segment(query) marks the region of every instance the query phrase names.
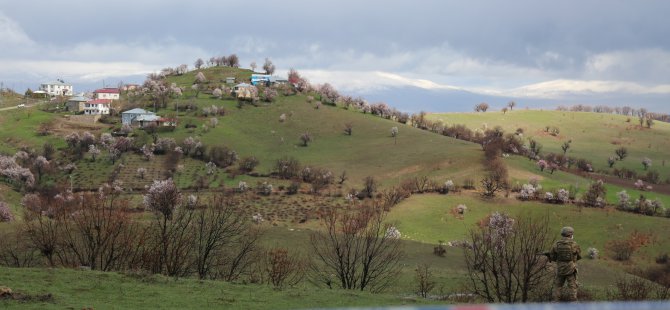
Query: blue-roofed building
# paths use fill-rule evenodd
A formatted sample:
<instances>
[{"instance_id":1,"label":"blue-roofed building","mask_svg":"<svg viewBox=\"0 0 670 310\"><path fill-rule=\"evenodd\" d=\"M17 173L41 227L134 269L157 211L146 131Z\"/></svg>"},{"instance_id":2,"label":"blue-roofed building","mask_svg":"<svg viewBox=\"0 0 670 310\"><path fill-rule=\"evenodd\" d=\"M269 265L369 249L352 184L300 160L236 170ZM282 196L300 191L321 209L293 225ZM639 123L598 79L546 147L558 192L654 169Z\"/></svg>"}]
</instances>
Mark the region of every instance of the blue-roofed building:
<instances>
[{"instance_id":1,"label":"blue-roofed building","mask_svg":"<svg viewBox=\"0 0 670 310\"><path fill-rule=\"evenodd\" d=\"M257 74L252 74L251 77L251 84L255 86L260 85L270 85L272 76L271 75Z\"/></svg>"},{"instance_id":2,"label":"blue-roofed building","mask_svg":"<svg viewBox=\"0 0 670 310\"><path fill-rule=\"evenodd\" d=\"M122 124L127 125L133 125L134 122L136 122L138 117L156 116L155 112L150 112L140 108L136 108L121 113Z\"/></svg>"}]
</instances>

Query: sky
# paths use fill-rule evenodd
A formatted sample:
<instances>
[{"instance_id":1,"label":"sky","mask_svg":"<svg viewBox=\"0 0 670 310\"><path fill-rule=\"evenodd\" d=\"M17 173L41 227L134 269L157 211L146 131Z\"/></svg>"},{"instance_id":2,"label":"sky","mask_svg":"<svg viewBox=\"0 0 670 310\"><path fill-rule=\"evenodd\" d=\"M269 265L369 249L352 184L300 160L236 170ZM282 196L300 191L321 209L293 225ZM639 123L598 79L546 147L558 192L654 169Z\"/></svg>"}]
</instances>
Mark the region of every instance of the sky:
<instances>
[{"instance_id":1,"label":"sky","mask_svg":"<svg viewBox=\"0 0 670 310\"><path fill-rule=\"evenodd\" d=\"M244 68L254 61L260 65L268 56L281 74L294 67L315 84L329 82L343 93L363 96L370 101L382 100L403 110L454 111L471 110L475 104L484 101L499 109L510 99L522 106L547 108L580 103L639 106L660 112L670 112L670 20L665 16L670 10L670 1L613 1L609 0L427 1L321 1L315 0L247 1L160 0L136 1L30 1L0 0L0 82L18 91L38 87L40 83L60 78L75 85L75 91L91 90L104 85L115 85L119 82L142 82L148 73L183 64L192 66L196 59L237 53Z\"/></svg>"}]
</instances>

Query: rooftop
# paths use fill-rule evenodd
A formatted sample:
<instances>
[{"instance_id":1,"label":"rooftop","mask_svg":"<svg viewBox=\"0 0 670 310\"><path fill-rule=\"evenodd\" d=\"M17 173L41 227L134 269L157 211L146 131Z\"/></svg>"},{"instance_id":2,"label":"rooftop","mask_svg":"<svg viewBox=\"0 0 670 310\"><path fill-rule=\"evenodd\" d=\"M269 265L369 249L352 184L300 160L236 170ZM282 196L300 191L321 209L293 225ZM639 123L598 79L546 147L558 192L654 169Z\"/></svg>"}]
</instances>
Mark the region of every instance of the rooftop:
<instances>
[{"instance_id":1,"label":"rooftop","mask_svg":"<svg viewBox=\"0 0 670 310\"><path fill-rule=\"evenodd\" d=\"M119 89L117 88L104 88L102 89L98 89L93 92L96 93L110 93L117 94L119 93Z\"/></svg>"},{"instance_id":2,"label":"rooftop","mask_svg":"<svg viewBox=\"0 0 670 310\"><path fill-rule=\"evenodd\" d=\"M150 114L144 114L146 115L141 115L136 118L135 121L157 121L161 119L161 117L156 115Z\"/></svg>"},{"instance_id":3,"label":"rooftop","mask_svg":"<svg viewBox=\"0 0 670 310\"><path fill-rule=\"evenodd\" d=\"M122 114L126 113L133 114L155 114L154 112L150 112L140 108L136 108L126 111L122 112Z\"/></svg>"},{"instance_id":4,"label":"rooftop","mask_svg":"<svg viewBox=\"0 0 670 310\"><path fill-rule=\"evenodd\" d=\"M93 104L110 104L111 102L111 100L107 99L95 99L97 100L92 100L86 103Z\"/></svg>"},{"instance_id":5,"label":"rooftop","mask_svg":"<svg viewBox=\"0 0 670 310\"><path fill-rule=\"evenodd\" d=\"M90 99L83 96L76 96L69 98L68 101L76 101L85 102L90 100Z\"/></svg>"},{"instance_id":6,"label":"rooftop","mask_svg":"<svg viewBox=\"0 0 670 310\"><path fill-rule=\"evenodd\" d=\"M71 84L65 83L61 81L50 81L52 82L42 83L42 85L57 85L68 86L72 86Z\"/></svg>"}]
</instances>

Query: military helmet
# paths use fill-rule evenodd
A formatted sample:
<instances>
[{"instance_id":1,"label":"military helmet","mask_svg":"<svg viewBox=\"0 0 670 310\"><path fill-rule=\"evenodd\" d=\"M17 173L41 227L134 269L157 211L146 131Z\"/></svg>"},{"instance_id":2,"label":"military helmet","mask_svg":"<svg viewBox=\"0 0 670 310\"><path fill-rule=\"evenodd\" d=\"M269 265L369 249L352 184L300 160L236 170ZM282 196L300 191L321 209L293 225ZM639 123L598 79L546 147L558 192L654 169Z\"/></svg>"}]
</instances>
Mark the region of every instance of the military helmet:
<instances>
[{"instance_id":1,"label":"military helmet","mask_svg":"<svg viewBox=\"0 0 670 310\"><path fill-rule=\"evenodd\" d=\"M574 233L574 229L572 227L566 226L561 229L561 235L565 237L572 236Z\"/></svg>"}]
</instances>

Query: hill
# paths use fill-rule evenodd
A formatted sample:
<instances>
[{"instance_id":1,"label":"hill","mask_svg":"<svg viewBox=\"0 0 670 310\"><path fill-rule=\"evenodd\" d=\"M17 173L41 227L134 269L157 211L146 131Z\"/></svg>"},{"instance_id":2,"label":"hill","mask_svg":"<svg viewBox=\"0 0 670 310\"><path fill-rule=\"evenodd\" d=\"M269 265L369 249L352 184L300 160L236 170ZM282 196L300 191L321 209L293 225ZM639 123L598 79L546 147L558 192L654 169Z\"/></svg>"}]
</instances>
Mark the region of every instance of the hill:
<instances>
[{"instance_id":1,"label":"hill","mask_svg":"<svg viewBox=\"0 0 670 310\"><path fill-rule=\"evenodd\" d=\"M443 195L419 191L390 210L389 218L402 233L402 242L406 252L397 282L385 295L352 294L336 290L325 293L306 281L295 288L275 292L264 286L192 280L188 278L176 281L157 276L64 270L0 268L0 279L9 279L8 286L32 295L53 292L55 299L45 303L46 307L81 307L91 300L100 300L98 307L108 307L119 296L128 296L118 305L133 308L173 302L177 305L247 308L290 308L298 306L334 306L405 303L403 297L414 292L415 267L421 263L431 265L442 295L460 291L467 276L462 250L450 247L445 257L437 257L432 251L438 240L453 241L466 239L468 231L493 211L550 216L554 233L564 225L575 225L578 240L584 249L594 247L602 251L604 259L583 262L583 282L599 299L617 275L630 270L628 265L611 260L605 246L608 242L638 232L654 239L636 252L631 264L645 268L670 246L670 239L661 233L669 228L667 219L621 212L612 207L601 209L586 209L575 204L560 205L516 200L512 192L500 193L493 199L481 198L479 179L484 175L483 153L480 145L440 135L338 105L320 104L317 92L295 93L278 87L279 95L272 101L240 102L225 92L221 99L212 95L215 88L229 90L232 85L224 82L231 75L239 82L248 81L252 71L226 67L202 68L207 81L195 92L191 87L198 71L165 77L167 84L175 84L183 89L183 94L172 96L164 107L158 107L157 114L178 119L178 127L147 130L135 129L129 134L139 145L116 160L110 160L105 151L95 159L87 152L78 158L62 139L71 132L90 131L98 137L120 128L118 116L107 117L106 124L80 124L58 109L37 109L15 110L0 114L0 153L11 154L20 149L34 150L34 157L41 153L43 144L49 142L57 148L51 169L40 182L40 189L47 192L55 187L73 188L77 191L95 191L104 182L121 181L133 213L140 222L149 218L150 212L143 212L142 196L154 179L173 178L184 194L205 198L224 186L229 194L240 201L240 209L251 214L260 214L267 221L259 226L268 231L262 238L263 246L284 246L298 252L308 253L310 233L319 229L320 210L325 207L340 207L349 203L344 194L361 188L366 177L374 177L384 190L419 176L439 186L452 179L459 189L468 181L475 187ZM661 163L669 151L664 148L670 132L669 124L658 123L650 129L636 127L619 116L601 114L546 111L512 111L504 114L498 112L431 114L428 118L450 124L465 124L471 128L501 126L509 133L522 127L525 138L534 137L544 145L544 152L559 152L562 141L573 140L569 155L591 159L601 171L607 169L606 160L617 146L629 147L630 156L615 165L643 172L640 159L648 156L665 179L668 171ZM239 159L254 155L260 163L252 173L238 173L236 164L207 171L208 156L179 156L178 160L159 153L147 160L137 148L171 137L180 145L186 137L193 137L211 149L224 146L236 152ZM534 177L549 191L575 186L581 196L591 181L585 176L563 171L540 171L535 162L519 156L505 156L501 160L509 171L511 185L518 187ZM277 159L292 156L304 167L327 168L336 177L346 170L347 180L342 184L332 183L322 192L310 193L307 184L298 178L284 180L272 175ZM20 218L22 194L2 183L0 197ZM269 194L233 191L241 180L253 185L268 182L275 187ZM121 101L125 110L133 107L154 108L150 98L125 95ZM643 194L670 207L670 196L627 189L633 198ZM608 203L615 204L622 185L606 184ZM466 204L469 210L461 219L454 215L453 208L459 204ZM293 182L300 182L302 191L288 193L287 187ZM78 168L69 175L60 168L70 162ZM546 126L560 128L560 134L552 136L544 131ZM299 139L308 132L312 140L305 146ZM15 227L0 222L0 233ZM37 131L46 125L51 129L46 135ZM345 125L351 125L352 135L344 134ZM390 134L393 127L398 129L397 137ZM138 174L140 168L146 169L141 178ZM212 107L222 112L211 114Z\"/></svg>"},{"instance_id":2,"label":"hill","mask_svg":"<svg viewBox=\"0 0 670 310\"><path fill-rule=\"evenodd\" d=\"M652 160L652 169L659 172L663 181L670 177L670 162L666 166L665 161L670 159L670 148L666 147L670 141L670 124L656 121L651 128L640 127L636 117L610 114L583 112L520 110L515 110L505 113L494 111L483 113L437 113L428 115L429 119L451 125L456 124L463 124L472 129L499 126L507 132L512 133L522 128L524 138L534 138L543 145L543 152L563 153L560 146L566 141L573 141L567 155L592 160L595 170L611 170L608 166L608 158L615 155L614 150L622 146L628 148L628 156L622 161L616 161L614 168L627 168L642 174L646 173L641 162L646 156ZM559 134L555 136L546 131L547 127L559 129Z\"/></svg>"},{"instance_id":3,"label":"hill","mask_svg":"<svg viewBox=\"0 0 670 310\"><path fill-rule=\"evenodd\" d=\"M324 105L319 108L305 95L279 96L275 102L269 103L260 102L257 107L246 103L241 109L232 98L215 99L211 95L202 93L198 98L187 98L193 95L187 92L186 97L176 101L180 104L195 103L198 107L219 106L226 110L225 116L218 117L218 125L207 132L201 130L189 131L180 126L176 131L163 135L180 141L189 136L197 137L207 145L225 145L238 152L240 157L255 156L260 160L259 171L270 172L276 159L282 156L296 157L302 164L328 168L336 174L346 171L352 182L358 183L367 176L373 176L384 183L396 183L405 178L418 175L426 175L437 178L453 177L460 180L469 175L477 175L481 169L481 156L475 144L433 134L387 120L338 107ZM201 70L212 84L209 88L218 87L231 72L214 68ZM210 118L200 116L194 113L181 112L182 123L191 122L201 128L209 123ZM186 88L195 78L195 71L179 77L171 77L167 80ZM313 141L306 147L301 146L300 135L310 133ZM396 140L391 136L390 129L395 126L400 129ZM352 136L344 134L345 124L352 124ZM286 116L286 121L279 121L282 114Z\"/></svg>"}]
</instances>

